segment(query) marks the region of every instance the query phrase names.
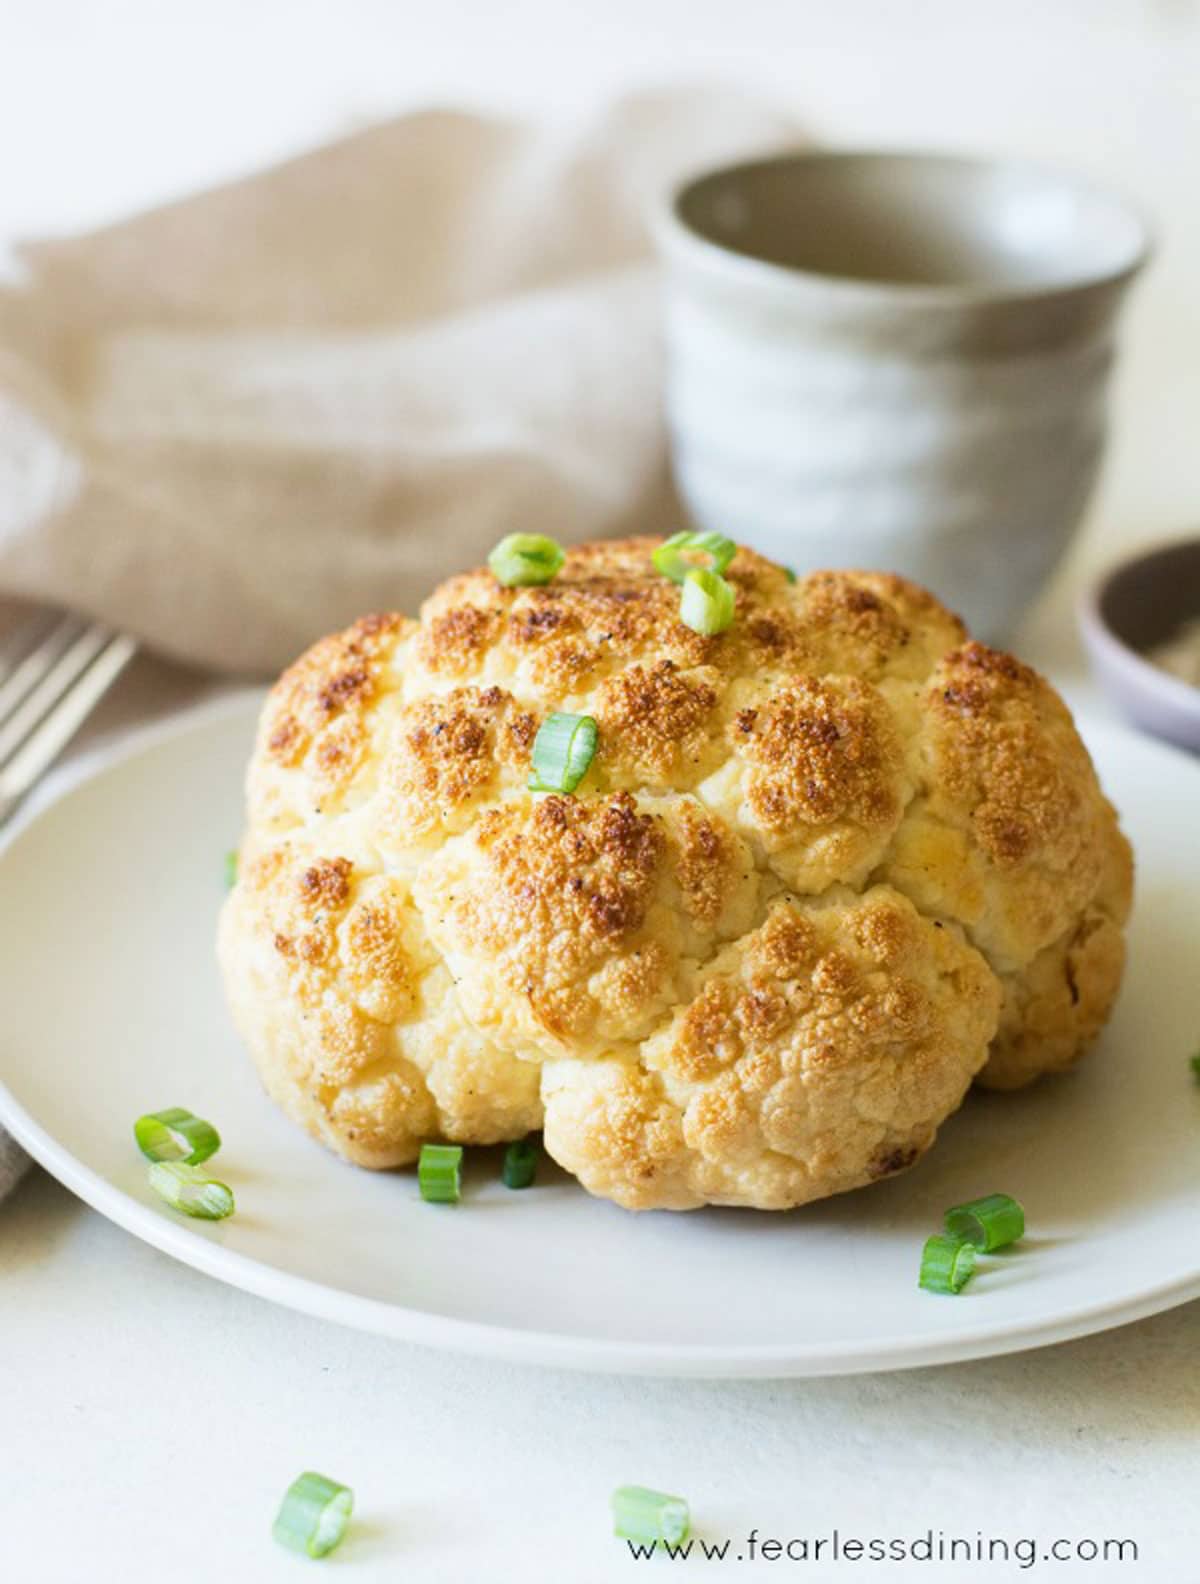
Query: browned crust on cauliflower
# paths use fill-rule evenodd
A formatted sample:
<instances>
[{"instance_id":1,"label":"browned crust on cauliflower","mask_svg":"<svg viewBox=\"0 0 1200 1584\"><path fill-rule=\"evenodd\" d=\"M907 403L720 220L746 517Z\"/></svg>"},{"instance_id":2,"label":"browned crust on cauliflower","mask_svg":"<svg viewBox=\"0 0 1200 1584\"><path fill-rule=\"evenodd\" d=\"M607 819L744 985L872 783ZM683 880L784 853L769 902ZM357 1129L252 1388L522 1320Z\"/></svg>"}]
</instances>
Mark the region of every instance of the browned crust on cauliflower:
<instances>
[{"instance_id":1,"label":"browned crust on cauliflower","mask_svg":"<svg viewBox=\"0 0 1200 1584\"><path fill-rule=\"evenodd\" d=\"M642 1047L640 1061L551 1062L544 1083L547 1147L589 1189L632 1209L749 1203L778 1210L863 1185L911 1164L930 1146L940 1121L956 1108L983 1060L996 1022L1001 990L984 962L956 933L926 920L899 894L877 887L861 897L837 890L818 900L778 902L761 926L721 953L700 976L698 994Z\"/></svg>"},{"instance_id":2,"label":"browned crust on cauliflower","mask_svg":"<svg viewBox=\"0 0 1200 1584\"><path fill-rule=\"evenodd\" d=\"M926 591L889 574L823 571L791 582L781 568L742 548L730 567L737 617L726 634L702 638L679 621L679 589L652 569L653 539L576 546L550 585L506 590L483 568L448 581L425 602L419 622L377 615L319 643L281 678L266 704L251 769L241 876L222 917L220 953L234 1015L274 1098L316 1136L352 1160L377 1167L412 1160L425 1137L481 1142L517 1137L545 1120L548 1148L591 1189L635 1208L723 1203L781 1208L884 1177L915 1162L973 1079L1008 1088L1070 1065L1104 1024L1120 981L1131 855L1062 701L1032 669L979 643ZM556 708L595 716L600 746L574 797L531 795L526 786L537 727Z\"/></svg>"},{"instance_id":3,"label":"browned crust on cauliflower","mask_svg":"<svg viewBox=\"0 0 1200 1584\"><path fill-rule=\"evenodd\" d=\"M469 833L448 843L423 866L414 890L432 939L458 980L464 1005L476 1026L510 1048L550 1056L570 1049L598 1053L608 1044L643 1038L679 996L688 958L704 953L719 933L732 934L749 917L757 897L755 870L743 844L695 803L642 806L623 790L593 799L552 795L508 801L485 813Z\"/></svg>"},{"instance_id":4,"label":"browned crust on cauliflower","mask_svg":"<svg viewBox=\"0 0 1200 1584\"><path fill-rule=\"evenodd\" d=\"M542 1123L537 1070L488 1043L467 1021L447 970L429 944L406 881L342 858L317 858L300 838L290 838L241 860L236 897L223 911L218 945L231 1007L269 1093L293 1119L356 1164L379 1168L415 1160L423 1141L434 1136L484 1144L522 1135Z\"/></svg>"}]
</instances>

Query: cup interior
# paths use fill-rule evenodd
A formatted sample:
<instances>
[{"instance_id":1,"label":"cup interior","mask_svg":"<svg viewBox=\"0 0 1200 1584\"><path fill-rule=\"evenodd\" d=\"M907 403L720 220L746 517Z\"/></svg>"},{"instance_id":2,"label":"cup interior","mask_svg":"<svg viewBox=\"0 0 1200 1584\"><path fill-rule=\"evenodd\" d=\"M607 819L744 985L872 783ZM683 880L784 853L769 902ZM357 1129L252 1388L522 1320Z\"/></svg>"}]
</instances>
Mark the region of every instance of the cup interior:
<instances>
[{"instance_id":1,"label":"cup interior","mask_svg":"<svg viewBox=\"0 0 1200 1584\"><path fill-rule=\"evenodd\" d=\"M1200 538L1174 543L1126 562L1107 576L1096 599L1099 616L1111 633L1136 653L1142 653L1169 637L1186 622L1200 618Z\"/></svg>"},{"instance_id":2,"label":"cup interior","mask_svg":"<svg viewBox=\"0 0 1200 1584\"><path fill-rule=\"evenodd\" d=\"M922 155L817 153L780 156L718 170L689 183L675 196L674 218L697 238L739 255L807 274L900 286L1021 293L1100 281L1131 273L1141 263L1149 245L1144 222L1124 202L1069 176L1025 162Z\"/></svg>"}]
</instances>

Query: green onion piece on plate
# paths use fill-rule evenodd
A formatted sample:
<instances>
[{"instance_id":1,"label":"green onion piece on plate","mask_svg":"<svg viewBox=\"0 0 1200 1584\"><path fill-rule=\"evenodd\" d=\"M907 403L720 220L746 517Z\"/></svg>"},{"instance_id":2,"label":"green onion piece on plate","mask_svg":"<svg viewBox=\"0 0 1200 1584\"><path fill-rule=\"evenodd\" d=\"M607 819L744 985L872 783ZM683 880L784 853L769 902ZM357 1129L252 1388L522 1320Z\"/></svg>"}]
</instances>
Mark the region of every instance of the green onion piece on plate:
<instances>
[{"instance_id":1,"label":"green onion piece on plate","mask_svg":"<svg viewBox=\"0 0 1200 1584\"><path fill-rule=\"evenodd\" d=\"M1005 1194L994 1194L948 1209L943 1220L948 1237L969 1243L982 1252L991 1252L1014 1243L1025 1233L1025 1219L1023 1207L1013 1198Z\"/></svg>"},{"instance_id":2,"label":"green onion piece on plate","mask_svg":"<svg viewBox=\"0 0 1200 1584\"><path fill-rule=\"evenodd\" d=\"M239 850L235 848L227 851L224 860L224 882L227 890L231 890L237 885L239 866Z\"/></svg>"},{"instance_id":3,"label":"green onion piece on plate","mask_svg":"<svg viewBox=\"0 0 1200 1584\"><path fill-rule=\"evenodd\" d=\"M721 575L705 570L691 570L683 581L680 606L680 618L685 625L703 636L715 636L730 627L734 619L735 597L733 588Z\"/></svg>"},{"instance_id":4,"label":"green onion piece on plate","mask_svg":"<svg viewBox=\"0 0 1200 1584\"><path fill-rule=\"evenodd\" d=\"M349 1488L313 1471L300 1474L288 1489L272 1528L273 1538L281 1545L315 1559L323 1558L340 1543L346 1532L353 1509L353 1493Z\"/></svg>"},{"instance_id":5,"label":"green onion piece on plate","mask_svg":"<svg viewBox=\"0 0 1200 1584\"><path fill-rule=\"evenodd\" d=\"M421 1147L418 1168L419 1187L421 1198L430 1203L458 1203L461 1197L461 1171L463 1152L462 1146L426 1144Z\"/></svg>"},{"instance_id":6,"label":"green onion piece on plate","mask_svg":"<svg viewBox=\"0 0 1200 1584\"><path fill-rule=\"evenodd\" d=\"M1199 1082L1200 1080L1200 1053L1191 1057L1189 1064L1194 1075Z\"/></svg>"},{"instance_id":7,"label":"green onion piece on plate","mask_svg":"<svg viewBox=\"0 0 1200 1584\"><path fill-rule=\"evenodd\" d=\"M553 712L542 722L535 739L531 755L532 769L528 783L529 790L572 794L585 774L595 753L598 737L597 723L591 716Z\"/></svg>"},{"instance_id":8,"label":"green onion piece on plate","mask_svg":"<svg viewBox=\"0 0 1200 1584\"><path fill-rule=\"evenodd\" d=\"M159 1112L143 1115L134 1124L135 1139L140 1152L151 1162L181 1161L189 1165L199 1165L217 1152L221 1143L217 1130L209 1123L183 1108L170 1108Z\"/></svg>"},{"instance_id":9,"label":"green onion piece on plate","mask_svg":"<svg viewBox=\"0 0 1200 1584\"><path fill-rule=\"evenodd\" d=\"M535 1179L539 1156L539 1147L531 1137L508 1144L505 1154L502 1172L502 1179L505 1186L511 1189L523 1189L529 1187Z\"/></svg>"},{"instance_id":10,"label":"green onion piece on plate","mask_svg":"<svg viewBox=\"0 0 1200 1584\"><path fill-rule=\"evenodd\" d=\"M737 547L734 541L714 532L684 531L671 536L653 552L652 561L656 570L676 583L682 583L692 569L707 569L718 575L724 572L734 557ZM696 555L705 556L707 560L696 560Z\"/></svg>"},{"instance_id":11,"label":"green onion piece on plate","mask_svg":"<svg viewBox=\"0 0 1200 1584\"><path fill-rule=\"evenodd\" d=\"M235 1208L234 1195L228 1186L210 1177L201 1168L178 1161L153 1162L147 1170L151 1187L173 1208L191 1217L212 1220L224 1219L233 1213Z\"/></svg>"},{"instance_id":12,"label":"green onion piece on plate","mask_svg":"<svg viewBox=\"0 0 1200 1584\"><path fill-rule=\"evenodd\" d=\"M950 1237L935 1235L928 1238L923 1251L918 1286L932 1292L947 1294L957 1294L970 1278L975 1268L977 1253L973 1245Z\"/></svg>"},{"instance_id":13,"label":"green onion piece on plate","mask_svg":"<svg viewBox=\"0 0 1200 1584\"><path fill-rule=\"evenodd\" d=\"M682 1498L637 1486L623 1486L614 1491L611 1500L615 1536L629 1540L678 1544L686 1539L690 1531L690 1515L688 1503Z\"/></svg>"},{"instance_id":14,"label":"green onion piece on plate","mask_svg":"<svg viewBox=\"0 0 1200 1584\"><path fill-rule=\"evenodd\" d=\"M560 545L550 537L538 534L513 533L508 535L497 544L488 557L488 566L499 583L507 587L543 585L551 581L562 567L566 555Z\"/></svg>"}]
</instances>

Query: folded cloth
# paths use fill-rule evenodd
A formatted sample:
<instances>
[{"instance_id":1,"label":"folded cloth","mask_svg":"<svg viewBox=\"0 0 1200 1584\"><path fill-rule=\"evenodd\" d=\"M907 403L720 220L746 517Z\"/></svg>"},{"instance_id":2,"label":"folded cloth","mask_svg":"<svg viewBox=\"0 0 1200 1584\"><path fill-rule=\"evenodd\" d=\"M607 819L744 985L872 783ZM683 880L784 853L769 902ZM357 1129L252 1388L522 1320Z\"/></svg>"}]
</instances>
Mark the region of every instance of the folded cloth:
<instances>
[{"instance_id":1,"label":"folded cloth","mask_svg":"<svg viewBox=\"0 0 1200 1584\"><path fill-rule=\"evenodd\" d=\"M277 670L317 635L375 608L412 608L437 580L482 556L508 530L544 531L566 540L675 525L661 404L661 353L647 208L667 184L693 169L794 139L791 122L741 95L687 90L626 98L582 129L555 133L469 113L409 114L255 176L82 238L23 246L17 254L28 280L0 300L0 590L73 606L132 632L164 652L227 671Z\"/></svg>"},{"instance_id":2,"label":"folded cloth","mask_svg":"<svg viewBox=\"0 0 1200 1584\"><path fill-rule=\"evenodd\" d=\"M624 99L581 130L555 133L469 113L432 112L402 117L242 181L80 238L20 247L25 282L0 294L0 591L73 607L131 632L164 652L225 671L276 671L317 636L373 609L410 608L444 575L478 561L509 530L544 531L566 540L674 526L678 514L667 467L657 295L647 209L668 184L696 168L794 141L792 122L742 95L679 90ZM0 1196L16 1181L26 1157L0 1132Z\"/></svg>"}]
</instances>

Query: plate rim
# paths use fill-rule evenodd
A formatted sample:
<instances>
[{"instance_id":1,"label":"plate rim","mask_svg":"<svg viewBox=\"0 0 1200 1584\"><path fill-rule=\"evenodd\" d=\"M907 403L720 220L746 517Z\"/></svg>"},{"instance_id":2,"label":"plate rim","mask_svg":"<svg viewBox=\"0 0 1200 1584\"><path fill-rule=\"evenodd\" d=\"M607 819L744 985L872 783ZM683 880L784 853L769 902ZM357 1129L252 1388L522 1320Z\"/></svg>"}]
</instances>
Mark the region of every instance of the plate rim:
<instances>
[{"instance_id":1,"label":"plate rim","mask_svg":"<svg viewBox=\"0 0 1200 1584\"><path fill-rule=\"evenodd\" d=\"M596 1339L446 1316L330 1286L224 1247L136 1199L79 1160L29 1114L0 1077L0 1121L35 1161L92 1209L142 1241L210 1277L299 1312L405 1342L513 1363L618 1375L716 1379L838 1376L926 1367L1027 1351L1132 1323L1200 1297L1200 1268L1128 1296L1075 1305L1041 1321L1011 1320L999 1325L979 1325L950 1337L886 1337L863 1341L777 1345L675 1344ZM116 735L57 771L34 802L22 809L0 837L0 862L20 835L83 786L164 744L225 717L248 716L261 705L262 689L242 688ZM1191 755L1158 742L1146 741L1122 724L1082 716L1085 743L1104 736L1124 740L1137 750L1191 764Z\"/></svg>"}]
</instances>

